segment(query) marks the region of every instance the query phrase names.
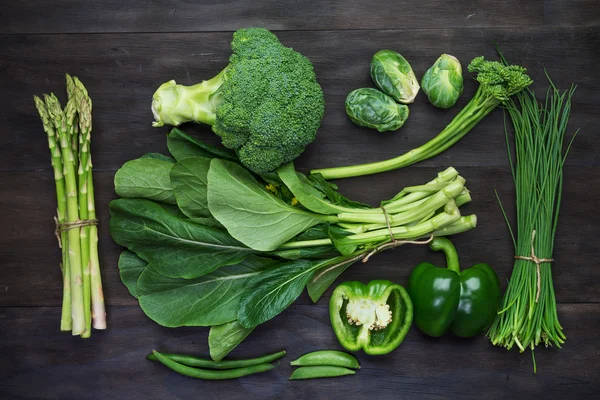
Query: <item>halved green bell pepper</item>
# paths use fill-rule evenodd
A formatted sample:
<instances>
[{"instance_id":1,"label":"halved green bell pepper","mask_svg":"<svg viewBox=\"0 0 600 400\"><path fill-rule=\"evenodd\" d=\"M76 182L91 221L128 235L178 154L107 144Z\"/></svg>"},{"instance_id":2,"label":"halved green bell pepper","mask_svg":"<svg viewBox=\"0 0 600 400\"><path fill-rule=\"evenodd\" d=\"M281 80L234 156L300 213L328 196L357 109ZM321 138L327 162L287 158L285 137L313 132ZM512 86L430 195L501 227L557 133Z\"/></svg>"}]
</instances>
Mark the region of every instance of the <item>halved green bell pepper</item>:
<instances>
[{"instance_id":1,"label":"halved green bell pepper","mask_svg":"<svg viewBox=\"0 0 600 400\"><path fill-rule=\"evenodd\" d=\"M435 251L442 250L445 254L448 268L439 268L429 263L420 263L412 272L409 278L408 290L414 305L414 319L419 329L430 336L439 337L450 330L459 337L471 337L481 333L490 326L497 314L500 303L501 295L499 280L495 272L489 265L481 263L460 272L458 255L454 246L447 238L437 237L430 244L430 248Z\"/></svg>"},{"instance_id":2,"label":"halved green bell pepper","mask_svg":"<svg viewBox=\"0 0 600 400\"><path fill-rule=\"evenodd\" d=\"M401 286L386 280L375 280L366 285L360 282L346 282L339 285L333 292L329 306L331 323L334 331L341 345L348 350L353 351L363 350L370 355L377 355L386 354L398 347L408 333L413 317L413 306L407 291Z\"/></svg>"}]
</instances>

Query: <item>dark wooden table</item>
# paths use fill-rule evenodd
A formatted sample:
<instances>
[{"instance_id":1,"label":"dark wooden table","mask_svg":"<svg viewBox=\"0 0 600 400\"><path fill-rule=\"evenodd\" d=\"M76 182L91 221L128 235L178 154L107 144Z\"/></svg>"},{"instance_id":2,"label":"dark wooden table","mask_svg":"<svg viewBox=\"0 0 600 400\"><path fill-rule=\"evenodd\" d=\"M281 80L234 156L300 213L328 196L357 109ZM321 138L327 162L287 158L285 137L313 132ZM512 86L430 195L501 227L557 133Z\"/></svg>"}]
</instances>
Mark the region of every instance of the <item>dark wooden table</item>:
<instances>
[{"instance_id":1,"label":"dark wooden table","mask_svg":"<svg viewBox=\"0 0 600 400\"><path fill-rule=\"evenodd\" d=\"M431 398L598 398L600 390L600 300L598 258L600 147L597 134L600 123L600 14L596 0L516 0L428 1L334 0L318 3L284 0L208 2L180 1L122 1L33 0L4 3L0 12L0 218L0 399L233 399L294 398L298 399ZM462 340L450 336L432 340L413 328L402 345L391 354L374 358L358 354L363 367L355 377L305 382L290 382L288 360L312 350L340 347L330 327L327 306L330 291L314 306L305 294L280 316L258 328L230 357L248 357L285 348L290 353L280 367L268 373L226 382L195 381L175 374L143 358L152 348L207 354L207 328L164 329L147 318L119 280L117 258L120 251L108 234L108 202L115 197L112 182L115 171L126 161L148 152L166 151L164 129L151 128L150 98L159 84L172 78L187 85L216 74L227 62L232 30L248 26L262 26L274 30L284 44L295 48L310 58L326 94L327 112L317 139L296 164L303 169L386 159L421 144L441 129L475 92L476 84L468 78L459 105L447 112L433 108L422 94L411 107L411 118L399 132L382 134L352 126L342 109L345 95L354 88L372 85L368 72L370 56L380 49L391 48L406 56L419 77L443 51L455 55L466 65L474 56L496 57L492 41L497 41L509 59L528 67L540 91L545 89L543 66L563 89L572 81L578 84L570 127L582 129L566 167L562 214L555 247L553 271L560 320L568 339L563 348L537 350L538 375L532 374L531 355L492 347L487 339ZM46 141L31 95L55 91L64 99L64 72L79 76L87 86L94 103L93 155L100 217L100 249L110 329L83 340L58 331L61 296L59 252L53 233L54 187ZM513 249L493 192L495 188L512 214L514 194L505 151L501 111L497 110L452 149L433 159L403 170L340 182L341 190L350 197L375 204L407 185L420 184L452 164L466 177L474 201L465 207L480 218L476 230L455 237L464 265L486 260L494 266L504 284L511 274ZM392 250L346 272L344 280L390 279L405 285L412 266L424 259L441 262L441 257L420 246ZM192 127L188 130L216 143L208 129Z\"/></svg>"}]
</instances>

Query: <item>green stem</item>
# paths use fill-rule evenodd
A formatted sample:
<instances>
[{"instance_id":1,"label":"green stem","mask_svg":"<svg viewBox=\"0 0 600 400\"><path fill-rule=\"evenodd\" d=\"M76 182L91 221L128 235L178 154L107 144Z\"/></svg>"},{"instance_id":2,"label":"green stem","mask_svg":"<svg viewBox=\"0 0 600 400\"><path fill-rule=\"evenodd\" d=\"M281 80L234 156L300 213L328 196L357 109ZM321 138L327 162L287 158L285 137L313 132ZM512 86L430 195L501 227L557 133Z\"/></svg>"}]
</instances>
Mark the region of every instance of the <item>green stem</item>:
<instances>
[{"instance_id":1,"label":"green stem","mask_svg":"<svg viewBox=\"0 0 600 400\"><path fill-rule=\"evenodd\" d=\"M358 165L314 170L310 173L321 173L325 179L338 179L366 175L393 170L404 167L434 156L447 148L447 143L454 143L453 139L462 137L467 133L486 115L494 108L487 109L491 103L488 97L483 94L481 85L476 94L460 113L450 122L445 129L434 138L423 145L404 154L394 158L382 161ZM495 107L500 103L494 99Z\"/></svg>"},{"instance_id":2,"label":"green stem","mask_svg":"<svg viewBox=\"0 0 600 400\"><path fill-rule=\"evenodd\" d=\"M450 240L444 237L436 237L430 244L430 248L434 251L442 251L445 255L446 259L447 269L451 270L460 275L460 266L459 261L458 254L455 247Z\"/></svg>"},{"instance_id":3,"label":"green stem","mask_svg":"<svg viewBox=\"0 0 600 400\"><path fill-rule=\"evenodd\" d=\"M106 318L106 314L100 269L98 250L98 232L96 224L90 227L90 254L91 276L91 290L93 327L96 329L106 329L107 323ZM88 176L88 215L90 219L97 219L96 214L94 196L94 189L91 164L91 156L90 159L90 168Z\"/></svg>"}]
</instances>

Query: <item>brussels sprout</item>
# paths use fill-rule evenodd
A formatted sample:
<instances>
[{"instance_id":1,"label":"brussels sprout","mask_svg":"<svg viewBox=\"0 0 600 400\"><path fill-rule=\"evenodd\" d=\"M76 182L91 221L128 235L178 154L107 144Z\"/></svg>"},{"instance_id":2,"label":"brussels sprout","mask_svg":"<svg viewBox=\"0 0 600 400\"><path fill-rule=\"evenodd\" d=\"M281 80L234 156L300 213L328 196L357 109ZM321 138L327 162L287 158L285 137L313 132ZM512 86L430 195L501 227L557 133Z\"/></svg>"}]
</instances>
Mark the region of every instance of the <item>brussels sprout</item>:
<instances>
[{"instance_id":1,"label":"brussels sprout","mask_svg":"<svg viewBox=\"0 0 600 400\"><path fill-rule=\"evenodd\" d=\"M361 88L353 91L348 95L345 104L346 111L350 119L357 125L376 129L380 132L397 130L404 124L409 115L409 110L406 105L398 104L390 97L376 89L370 88Z\"/></svg>"},{"instance_id":2,"label":"brussels sprout","mask_svg":"<svg viewBox=\"0 0 600 400\"><path fill-rule=\"evenodd\" d=\"M421 85L424 93L428 96L430 102L437 107L446 109L451 107L455 104L462 93L463 89L463 81L461 64L458 59L453 56L446 54L442 54L433 65L424 75L421 81Z\"/></svg>"},{"instance_id":3,"label":"brussels sprout","mask_svg":"<svg viewBox=\"0 0 600 400\"><path fill-rule=\"evenodd\" d=\"M392 97L396 101L404 104L408 104L413 102L420 88L418 81L410 65L404 57L398 53L391 50L381 50L374 55L371 62L371 77L381 91Z\"/></svg>"}]
</instances>

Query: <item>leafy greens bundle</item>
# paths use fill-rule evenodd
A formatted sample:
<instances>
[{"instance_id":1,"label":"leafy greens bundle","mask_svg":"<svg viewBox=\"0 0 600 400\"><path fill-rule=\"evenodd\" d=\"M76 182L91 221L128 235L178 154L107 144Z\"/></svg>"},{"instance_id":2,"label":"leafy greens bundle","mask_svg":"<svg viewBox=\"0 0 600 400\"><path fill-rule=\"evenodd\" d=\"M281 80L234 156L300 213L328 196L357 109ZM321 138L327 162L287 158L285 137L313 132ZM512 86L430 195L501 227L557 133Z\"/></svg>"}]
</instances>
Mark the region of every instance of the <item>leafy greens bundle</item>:
<instances>
[{"instance_id":1,"label":"leafy greens bundle","mask_svg":"<svg viewBox=\"0 0 600 400\"><path fill-rule=\"evenodd\" d=\"M339 275L354 262L365 261L374 254L410 241L462 232L476 227L476 216L462 216L458 208L471 200L463 179L454 168L448 168L427 184L406 188L377 208L349 200L337 192L337 187L317 175L307 176L299 172L289 163L266 175L258 175L243 167L233 152L207 145L174 127L168 137L168 147L172 157L152 153L126 163L115 175L115 190L122 198L110 202L110 230L114 241L128 249L120 256L119 265L122 280L148 316L159 324L170 327L185 326L210 326L209 345L213 359L221 359L247 336L254 328L281 313L307 288L311 299L316 302Z\"/></svg>"}]
</instances>

